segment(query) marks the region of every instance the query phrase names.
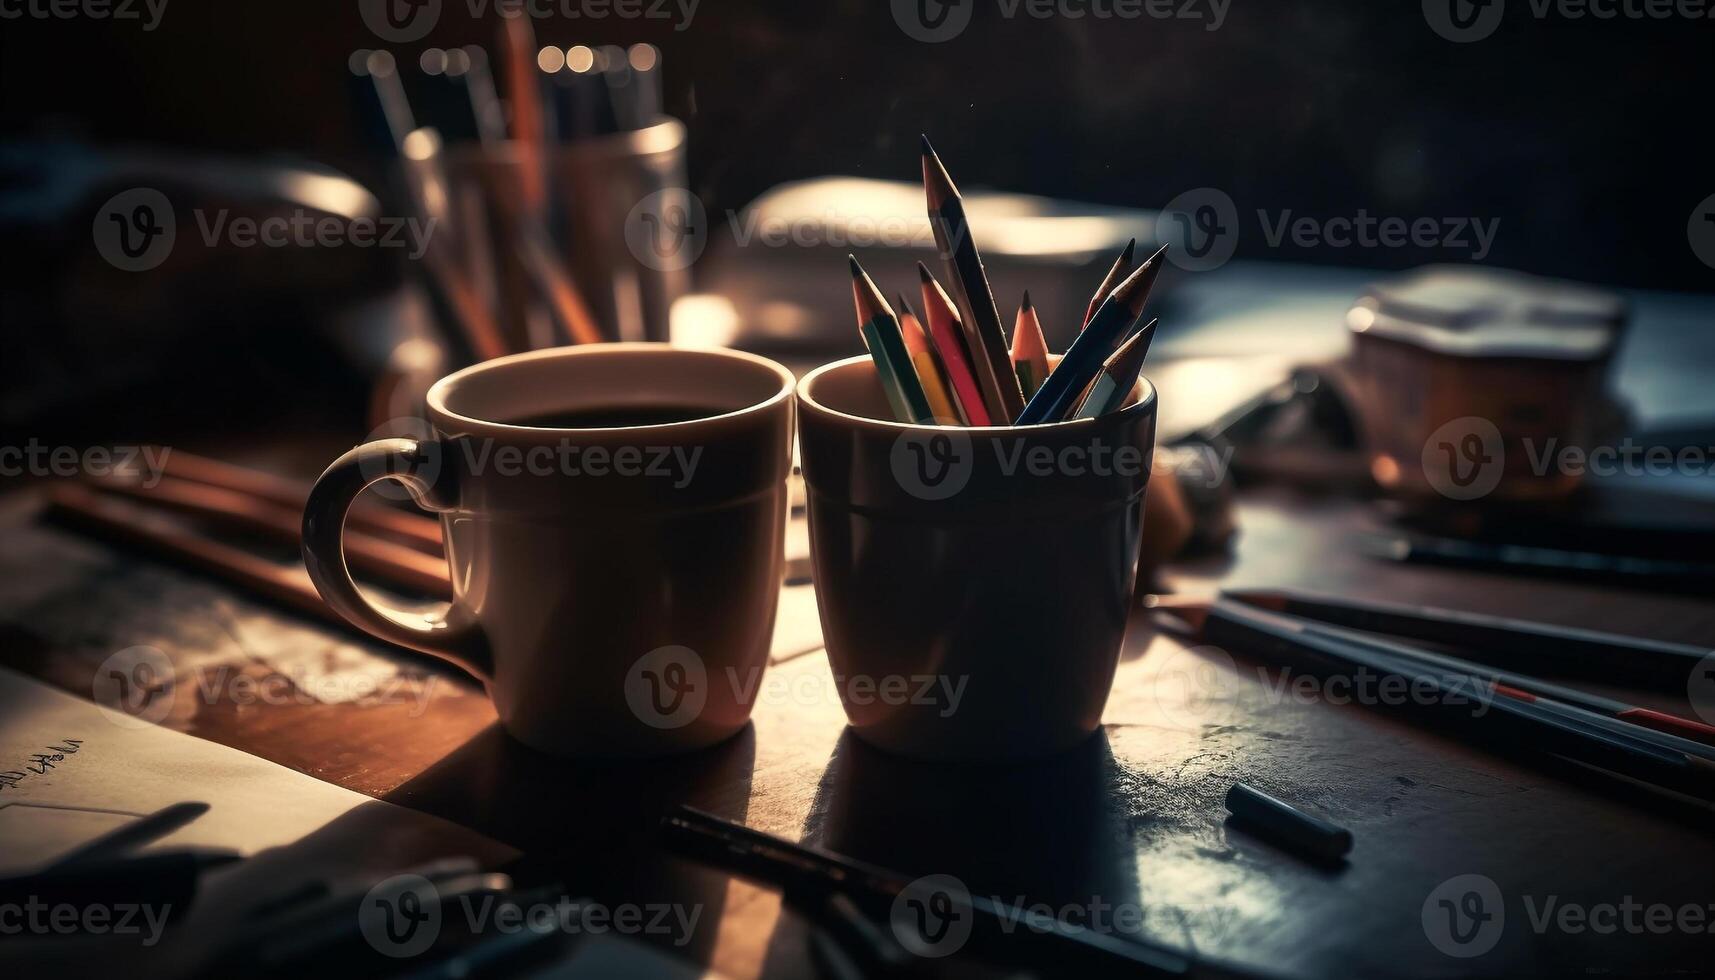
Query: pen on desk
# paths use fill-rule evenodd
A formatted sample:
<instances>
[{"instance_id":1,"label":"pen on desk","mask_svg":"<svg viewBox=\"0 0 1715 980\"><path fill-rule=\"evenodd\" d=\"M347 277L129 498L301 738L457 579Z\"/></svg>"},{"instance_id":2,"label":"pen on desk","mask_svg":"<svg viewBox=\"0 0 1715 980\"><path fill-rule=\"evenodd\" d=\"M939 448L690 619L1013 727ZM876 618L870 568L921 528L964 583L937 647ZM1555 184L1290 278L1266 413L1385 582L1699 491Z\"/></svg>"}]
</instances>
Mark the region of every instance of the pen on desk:
<instances>
[{"instance_id":1,"label":"pen on desk","mask_svg":"<svg viewBox=\"0 0 1715 980\"><path fill-rule=\"evenodd\" d=\"M1225 806L1241 827L1272 839L1303 855L1325 863L1339 862L1352 849L1353 839L1350 831L1323 819L1308 814L1277 798L1262 792L1241 782L1233 784L1225 799Z\"/></svg>"},{"instance_id":2,"label":"pen on desk","mask_svg":"<svg viewBox=\"0 0 1715 980\"><path fill-rule=\"evenodd\" d=\"M1039 317L1026 289L1016 318L1010 355L1013 368L1024 398L1028 399L1039 389L1049 373L1047 348Z\"/></svg>"},{"instance_id":3,"label":"pen on desk","mask_svg":"<svg viewBox=\"0 0 1715 980\"><path fill-rule=\"evenodd\" d=\"M893 903L912 886L912 880L903 874L788 841L689 807L677 806L664 817L661 828L664 844L678 853L801 896L843 893L872 914L887 914ZM1260 977L1265 975L1201 959L1137 939L1123 939L1056 919L1034 920L1030 929L1015 929L1025 911L987 895L970 895L968 907L973 919L969 943L979 955L1056 975L1107 976L1191 976Z\"/></svg>"}]
</instances>

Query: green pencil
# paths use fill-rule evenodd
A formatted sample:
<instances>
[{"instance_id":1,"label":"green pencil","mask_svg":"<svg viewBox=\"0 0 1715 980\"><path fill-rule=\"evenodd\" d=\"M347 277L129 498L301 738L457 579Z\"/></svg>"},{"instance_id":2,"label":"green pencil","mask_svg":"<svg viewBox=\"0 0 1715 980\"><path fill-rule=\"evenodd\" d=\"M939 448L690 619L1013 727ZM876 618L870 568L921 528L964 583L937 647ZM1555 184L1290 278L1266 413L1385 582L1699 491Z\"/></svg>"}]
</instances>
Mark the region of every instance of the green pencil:
<instances>
[{"instance_id":1,"label":"green pencil","mask_svg":"<svg viewBox=\"0 0 1715 980\"><path fill-rule=\"evenodd\" d=\"M896 317L871 279L853 256L848 256L853 280L854 299L862 337L874 363L886 397L897 421L924 424L937 424L928 399L919 382Z\"/></svg>"}]
</instances>

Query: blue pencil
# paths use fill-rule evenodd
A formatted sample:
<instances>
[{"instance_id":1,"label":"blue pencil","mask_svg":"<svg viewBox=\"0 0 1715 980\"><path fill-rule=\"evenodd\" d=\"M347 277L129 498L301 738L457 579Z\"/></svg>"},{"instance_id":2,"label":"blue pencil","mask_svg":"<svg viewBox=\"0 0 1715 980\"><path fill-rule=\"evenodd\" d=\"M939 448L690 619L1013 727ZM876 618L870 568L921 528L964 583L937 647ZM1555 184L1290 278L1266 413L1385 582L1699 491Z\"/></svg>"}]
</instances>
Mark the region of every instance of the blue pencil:
<instances>
[{"instance_id":1,"label":"blue pencil","mask_svg":"<svg viewBox=\"0 0 1715 980\"><path fill-rule=\"evenodd\" d=\"M1081 396L1107 360L1121 344L1140 315L1150 290L1161 270L1165 245L1114 289L1102 304L1096 315L1078 336L1065 355L1016 420L1017 426L1061 421L1073 413Z\"/></svg>"}]
</instances>

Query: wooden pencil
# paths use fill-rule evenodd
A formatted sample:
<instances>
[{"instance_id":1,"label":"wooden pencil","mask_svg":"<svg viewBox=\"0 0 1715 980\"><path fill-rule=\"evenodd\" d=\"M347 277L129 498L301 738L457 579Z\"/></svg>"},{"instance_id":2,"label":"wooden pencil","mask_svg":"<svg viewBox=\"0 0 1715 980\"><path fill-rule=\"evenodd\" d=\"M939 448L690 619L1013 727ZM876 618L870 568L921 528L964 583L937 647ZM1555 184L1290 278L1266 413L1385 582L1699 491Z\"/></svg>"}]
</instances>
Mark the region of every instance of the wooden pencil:
<instances>
[{"instance_id":1,"label":"wooden pencil","mask_svg":"<svg viewBox=\"0 0 1715 980\"><path fill-rule=\"evenodd\" d=\"M861 335L874 362L886 397L897 421L933 425L935 418L907 353L898 321L875 285L854 256L848 256L853 282L854 301Z\"/></svg>"},{"instance_id":2,"label":"wooden pencil","mask_svg":"<svg viewBox=\"0 0 1715 980\"><path fill-rule=\"evenodd\" d=\"M925 135L921 141L923 175L930 222L940 252L952 282L953 291L972 356L973 367L991 417L1002 425L1017 419L1025 405L1010 364L1004 330L956 187Z\"/></svg>"},{"instance_id":3,"label":"wooden pencil","mask_svg":"<svg viewBox=\"0 0 1715 980\"><path fill-rule=\"evenodd\" d=\"M1012 367L1024 397L1029 398L1041 387L1049 373L1046 343L1038 316L1026 290L1016 317L1011 352Z\"/></svg>"},{"instance_id":4,"label":"wooden pencil","mask_svg":"<svg viewBox=\"0 0 1715 980\"><path fill-rule=\"evenodd\" d=\"M1118 284L1132 271L1132 263L1137 239L1131 238L1096 290L1089 303L1080 329L1087 326L1094 317L1101 304Z\"/></svg>"},{"instance_id":5,"label":"wooden pencil","mask_svg":"<svg viewBox=\"0 0 1715 980\"><path fill-rule=\"evenodd\" d=\"M959 410L951 392L944 368L920 321L906 298L901 294L898 298L898 321L905 346L936 421L944 425L968 425Z\"/></svg>"},{"instance_id":6,"label":"wooden pencil","mask_svg":"<svg viewBox=\"0 0 1715 980\"><path fill-rule=\"evenodd\" d=\"M532 23L524 11L520 10L510 15L502 14L499 44L506 54L505 62L506 94L510 101L513 135L519 159L520 187L525 209L537 217L542 216L547 208L547 181L545 147L545 118L537 66L537 47Z\"/></svg>"},{"instance_id":7,"label":"wooden pencil","mask_svg":"<svg viewBox=\"0 0 1715 980\"><path fill-rule=\"evenodd\" d=\"M953 396L968 425L987 426L993 424L975 374L970 353L954 303L923 263L919 262L918 267L928 332L947 374Z\"/></svg>"},{"instance_id":8,"label":"wooden pencil","mask_svg":"<svg viewBox=\"0 0 1715 980\"><path fill-rule=\"evenodd\" d=\"M1018 419L1018 424L1041 424L1063 420L1076 408L1080 396L1101 370L1103 364L1124 340L1139 317L1152 285L1159 275L1166 246L1140 266L1110 294L1089 324L1079 336Z\"/></svg>"},{"instance_id":9,"label":"wooden pencil","mask_svg":"<svg viewBox=\"0 0 1715 980\"><path fill-rule=\"evenodd\" d=\"M1150 344L1153 338L1156 321L1152 321L1137 332L1105 361L1073 417L1078 418L1094 418L1120 409L1130 395L1139 375Z\"/></svg>"}]
</instances>

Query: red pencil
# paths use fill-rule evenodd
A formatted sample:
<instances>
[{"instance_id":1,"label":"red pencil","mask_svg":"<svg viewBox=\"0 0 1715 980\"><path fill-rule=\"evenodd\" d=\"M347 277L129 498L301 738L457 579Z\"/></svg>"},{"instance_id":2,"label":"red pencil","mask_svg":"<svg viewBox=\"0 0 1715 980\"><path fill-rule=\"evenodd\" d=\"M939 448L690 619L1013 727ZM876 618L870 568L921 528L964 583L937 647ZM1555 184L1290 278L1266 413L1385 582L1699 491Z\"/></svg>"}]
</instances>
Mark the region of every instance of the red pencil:
<instances>
[{"instance_id":1,"label":"red pencil","mask_svg":"<svg viewBox=\"0 0 1715 980\"><path fill-rule=\"evenodd\" d=\"M965 342L964 333L952 300L924 265L919 261L918 268L929 334L945 368L960 408L973 426L988 426L993 424L982 395Z\"/></svg>"}]
</instances>

